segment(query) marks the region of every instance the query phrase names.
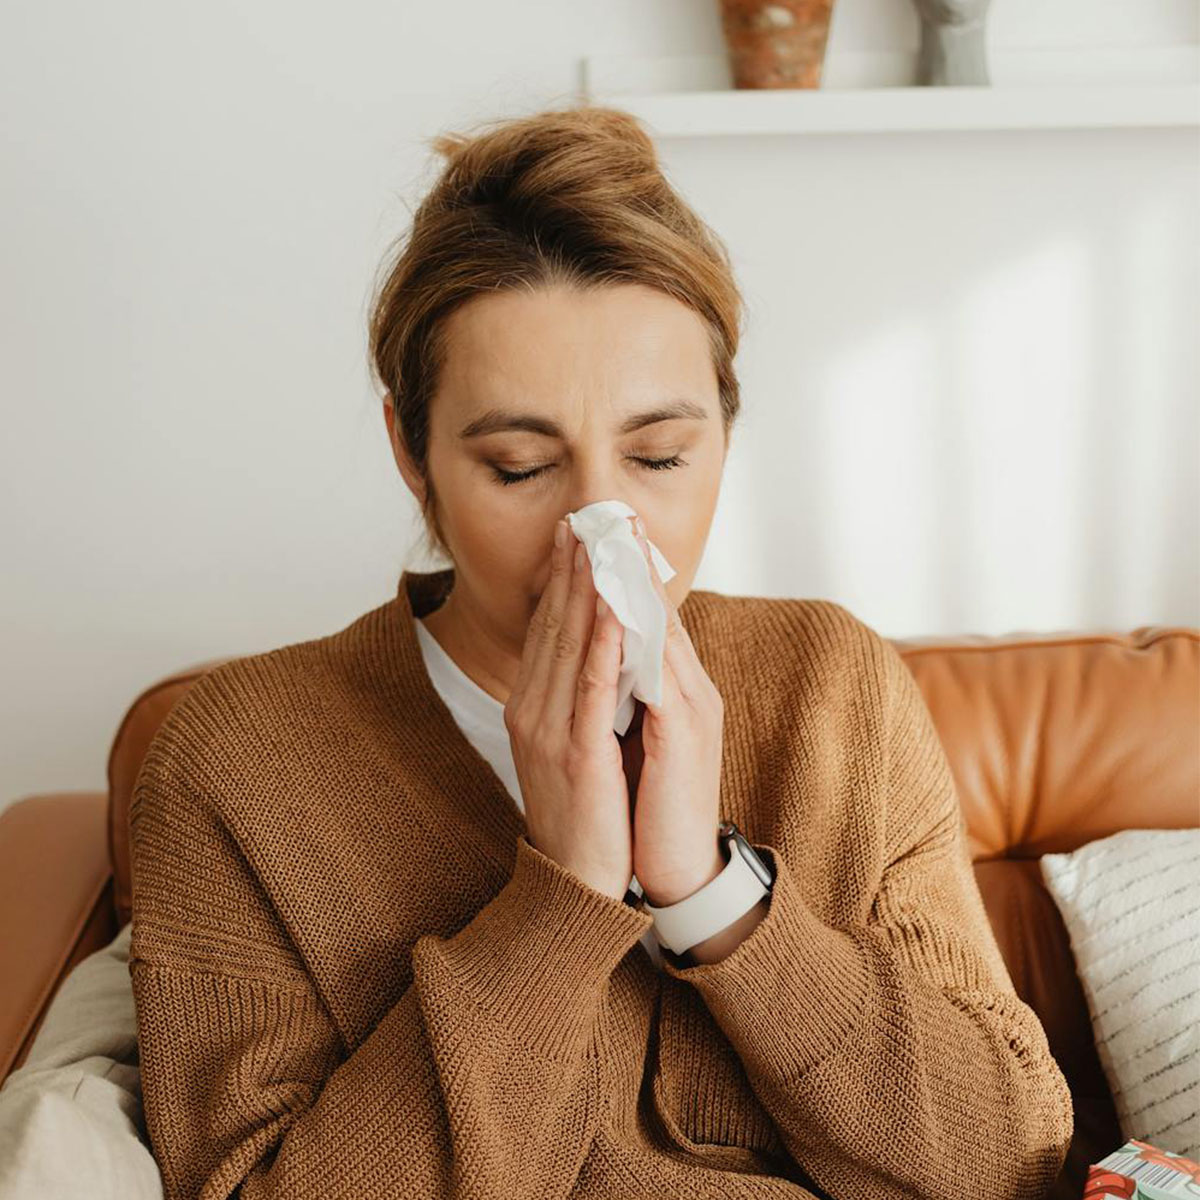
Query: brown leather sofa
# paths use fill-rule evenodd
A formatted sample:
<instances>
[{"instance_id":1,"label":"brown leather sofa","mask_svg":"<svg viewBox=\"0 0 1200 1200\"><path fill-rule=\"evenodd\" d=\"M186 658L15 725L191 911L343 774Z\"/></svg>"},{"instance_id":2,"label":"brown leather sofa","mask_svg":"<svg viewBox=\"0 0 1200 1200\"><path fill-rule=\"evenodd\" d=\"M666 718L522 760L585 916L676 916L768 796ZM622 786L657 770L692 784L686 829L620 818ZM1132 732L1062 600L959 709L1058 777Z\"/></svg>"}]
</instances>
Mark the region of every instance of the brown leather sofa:
<instances>
[{"instance_id":1,"label":"brown leather sofa","mask_svg":"<svg viewBox=\"0 0 1200 1200\"><path fill-rule=\"evenodd\" d=\"M1067 851L1126 828L1180 828L1200 825L1200 628L1145 626L1129 631L893 640L919 682L946 748L965 808L977 880L1017 992L1038 1014L1075 1099L1075 1138L1053 1197L1080 1197L1087 1166L1120 1144L1121 1134L1091 1036L1091 1023L1064 925L1038 873L1042 853ZM130 867L127 819L132 787L148 743L172 705L214 661L181 671L154 684L135 699L117 730L108 763L108 791L34 796L18 801L0 815L0 1080L22 1062L56 987L79 960L108 943L130 917Z\"/></svg>"}]
</instances>

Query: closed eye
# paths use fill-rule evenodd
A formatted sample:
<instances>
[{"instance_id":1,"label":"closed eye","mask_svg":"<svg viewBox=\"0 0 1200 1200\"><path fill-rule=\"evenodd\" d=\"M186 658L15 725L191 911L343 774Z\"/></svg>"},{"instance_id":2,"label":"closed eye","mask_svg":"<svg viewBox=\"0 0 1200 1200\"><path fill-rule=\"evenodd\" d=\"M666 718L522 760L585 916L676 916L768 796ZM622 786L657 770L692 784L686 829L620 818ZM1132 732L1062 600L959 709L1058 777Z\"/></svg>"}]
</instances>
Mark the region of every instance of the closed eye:
<instances>
[{"instance_id":1,"label":"closed eye","mask_svg":"<svg viewBox=\"0 0 1200 1200\"><path fill-rule=\"evenodd\" d=\"M525 482L543 474L554 466L554 463L522 473L506 471L492 464L493 473L500 483L507 485ZM668 458L652 459L634 457L633 460L647 469L656 471L667 470L687 464L678 454Z\"/></svg>"}]
</instances>

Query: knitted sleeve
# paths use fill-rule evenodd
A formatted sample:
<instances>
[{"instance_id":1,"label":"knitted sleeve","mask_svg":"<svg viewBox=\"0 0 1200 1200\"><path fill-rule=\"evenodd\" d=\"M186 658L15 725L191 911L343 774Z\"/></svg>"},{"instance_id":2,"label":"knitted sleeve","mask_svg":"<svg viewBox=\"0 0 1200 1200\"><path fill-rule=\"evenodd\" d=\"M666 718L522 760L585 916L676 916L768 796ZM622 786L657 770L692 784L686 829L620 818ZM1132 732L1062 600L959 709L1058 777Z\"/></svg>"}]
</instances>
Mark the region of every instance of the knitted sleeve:
<instances>
[{"instance_id":1,"label":"knitted sleeve","mask_svg":"<svg viewBox=\"0 0 1200 1200\"><path fill-rule=\"evenodd\" d=\"M350 1049L248 863L211 809L139 778L133 814L134 898L130 968L137 1014L145 1117L167 1200L273 1197L370 1200L375 1197L566 1197L588 1151L601 1103L603 1020L599 1019L607 977L652 922L649 916L589 886L521 837L511 879L453 936L424 935L414 943L411 983L359 1044Z\"/></svg>"},{"instance_id":2,"label":"knitted sleeve","mask_svg":"<svg viewBox=\"0 0 1200 1200\"><path fill-rule=\"evenodd\" d=\"M695 985L746 1067L748 1078L793 1155L821 1188L840 1198L957 1200L972 1195L1005 1200L1038 1200L1058 1176L1073 1133L1072 1098L1035 1013L1017 997L994 937L974 876L952 772L919 686L894 646L873 634L884 661L888 700L886 794L896 853L886 865L867 922L831 928L805 903L790 865L775 846L758 845L778 871L766 914L745 940L721 961L687 966L666 956L665 971Z\"/></svg>"}]
</instances>

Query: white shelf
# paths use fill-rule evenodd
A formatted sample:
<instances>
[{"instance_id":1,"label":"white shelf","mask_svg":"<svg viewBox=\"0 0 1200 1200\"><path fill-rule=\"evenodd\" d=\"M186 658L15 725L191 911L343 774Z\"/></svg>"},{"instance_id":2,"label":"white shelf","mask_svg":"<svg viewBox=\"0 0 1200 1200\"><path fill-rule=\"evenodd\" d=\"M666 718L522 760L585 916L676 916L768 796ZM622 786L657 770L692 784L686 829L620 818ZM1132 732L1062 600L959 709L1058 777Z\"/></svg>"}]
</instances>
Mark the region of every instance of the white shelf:
<instances>
[{"instance_id":1,"label":"white shelf","mask_svg":"<svg viewBox=\"0 0 1200 1200\"><path fill-rule=\"evenodd\" d=\"M1131 51L1001 51L988 53L992 85L976 87L916 87L914 53L841 54L828 57L819 89L733 89L727 60L720 57L660 58L588 58L584 65L584 94L588 101L629 110L660 136L678 136L974 130L1098 129L1200 126L1200 72L1195 45Z\"/></svg>"}]
</instances>

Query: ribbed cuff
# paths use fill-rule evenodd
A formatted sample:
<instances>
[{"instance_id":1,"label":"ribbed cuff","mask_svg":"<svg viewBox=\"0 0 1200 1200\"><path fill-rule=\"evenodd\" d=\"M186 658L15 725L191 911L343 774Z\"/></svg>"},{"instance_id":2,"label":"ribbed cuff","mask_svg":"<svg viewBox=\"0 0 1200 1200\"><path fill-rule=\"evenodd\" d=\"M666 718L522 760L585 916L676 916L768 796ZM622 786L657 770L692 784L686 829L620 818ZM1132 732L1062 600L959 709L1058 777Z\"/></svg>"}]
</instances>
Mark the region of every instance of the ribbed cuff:
<instances>
[{"instance_id":1,"label":"ribbed cuff","mask_svg":"<svg viewBox=\"0 0 1200 1200\"><path fill-rule=\"evenodd\" d=\"M754 843L755 849L775 867L775 878L765 916L733 951L718 962L679 967L664 954L663 971L695 986L743 1061L782 1079L795 1077L833 1053L853 1031L864 1014L873 982L869 948L849 933L823 923L806 903L786 862L773 846Z\"/></svg>"},{"instance_id":2,"label":"ribbed cuff","mask_svg":"<svg viewBox=\"0 0 1200 1200\"><path fill-rule=\"evenodd\" d=\"M517 841L516 862L509 882L461 931L439 943L439 953L461 987L515 1039L553 1058L569 1052L581 1030L588 1028L611 972L653 924L652 916L596 889L532 845L523 834Z\"/></svg>"}]
</instances>

